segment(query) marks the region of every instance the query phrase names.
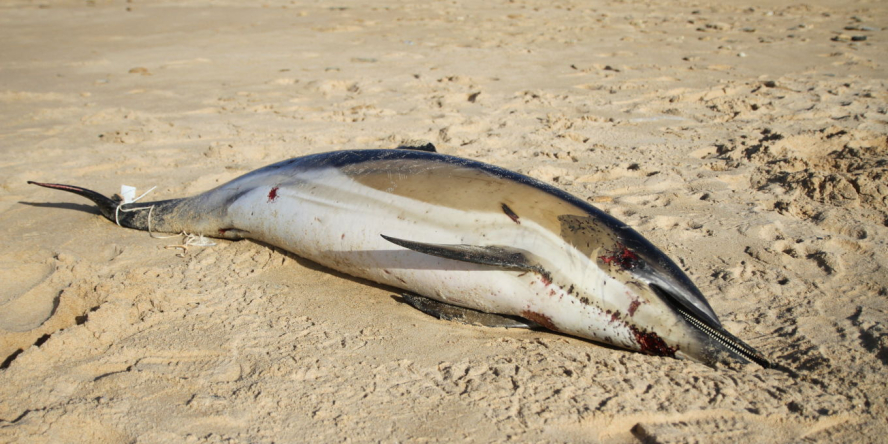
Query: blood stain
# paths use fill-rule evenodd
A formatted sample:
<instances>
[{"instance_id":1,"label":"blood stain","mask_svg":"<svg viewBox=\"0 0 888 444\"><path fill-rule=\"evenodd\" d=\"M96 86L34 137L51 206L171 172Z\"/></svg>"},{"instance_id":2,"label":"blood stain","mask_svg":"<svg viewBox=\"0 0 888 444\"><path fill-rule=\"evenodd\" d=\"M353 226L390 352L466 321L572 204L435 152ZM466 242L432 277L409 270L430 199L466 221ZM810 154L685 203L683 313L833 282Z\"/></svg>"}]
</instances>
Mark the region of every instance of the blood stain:
<instances>
[{"instance_id":1,"label":"blood stain","mask_svg":"<svg viewBox=\"0 0 888 444\"><path fill-rule=\"evenodd\" d=\"M640 330L636 327L632 325L628 325L633 334L637 342L640 346L641 351L648 354L660 356L674 357L678 347L669 347L655 332L648 332L644 330Z\"/></svg>"},{"instance_id":2,"label":"blood stain","mask_svg":"<svg viewBox=\"0 0 888 444\"><path fill-rule=\"evenodd\" d=\"M542 326L550 330L558 332L558 328L554 325L551 318L543 314L528 310L521 311L521 316Z\"/></svg>"},{"instance_id":3,"label":"blood stain","mask_svg":"<svg viewBox=\"0 0 888 444\"><path fill-rule=\"evenodd\" d=\"M268 203L274 202L278 197L278 193L279 187L276 186L271 189L268 195Z\"/></svg>"},{"instance_id":4,"label":"blood stain","mask_svg":"<svg viewBox=\"0 0 888 444\"><path fill-rule=\"evenodd\" d=\"M633 300L630 304L628 309L629 315L630 317L634 316L635 313L638 308L641 304L641 302L637 300Z\"/></svg>"},{"instance_id":5,"label":"blood stain","mask_svg":"<svg viewBox=\"0 0 888 444\"><path fill-rule=\"evenodd\" d=\"M634 268L638 266L639 258L636 254L620 243L616 243L616 250L609 250L608 255L600 256L598 257L606 264L616 264L625 270Z\"/></svg>"}]
</instances>

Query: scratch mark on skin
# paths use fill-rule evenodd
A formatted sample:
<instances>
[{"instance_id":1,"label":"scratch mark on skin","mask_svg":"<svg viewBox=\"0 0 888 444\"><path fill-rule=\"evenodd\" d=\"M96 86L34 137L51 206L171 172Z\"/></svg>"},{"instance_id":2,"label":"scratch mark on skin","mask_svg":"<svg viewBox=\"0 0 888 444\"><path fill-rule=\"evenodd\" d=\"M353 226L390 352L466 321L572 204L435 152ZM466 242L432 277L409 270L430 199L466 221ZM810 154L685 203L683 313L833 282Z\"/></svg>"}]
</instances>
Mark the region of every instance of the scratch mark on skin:
<instances>
[{"instance_id":1,"label":"scratch mark on skin","mask_svg":"<svg viewBox=\"0 0 888 444\"><path fill-rule=\"evenodd\" d=\"M268 195L268 203L272 203L273 202L278 198L278 194L277 194L279 187L275 186L270 191Z\"/></svg>"},{"instance_id":2,"label":"scratch mark on skin","mask_svg":"<svg viewBox=\"0 0 888 444\"><path fill-rule=\"evenodd\" d=\"M501 207L502 211L515 223L520 225L521 223L519 219L519 217L509 206L502 202Z\"/></svg>"}]
</instances>

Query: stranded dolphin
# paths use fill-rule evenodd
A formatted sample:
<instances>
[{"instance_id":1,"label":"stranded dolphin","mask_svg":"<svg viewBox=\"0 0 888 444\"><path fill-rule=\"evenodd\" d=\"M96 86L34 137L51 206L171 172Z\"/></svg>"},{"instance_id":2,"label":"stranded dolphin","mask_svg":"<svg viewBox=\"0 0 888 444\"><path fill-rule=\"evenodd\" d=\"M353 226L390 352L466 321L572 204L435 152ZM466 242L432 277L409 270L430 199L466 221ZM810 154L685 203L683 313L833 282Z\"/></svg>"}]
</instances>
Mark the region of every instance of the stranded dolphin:
<instances>
[{"instance_id":1,"label":"stranded dolphin","mask_svg":"<svg viewBox=\"0 0 888 444\"><path fill-rule=\"evenodd\" d=\"M95 202L104 216L124 227L168 233L186 232L227 239L249 238L274 245L341 272L409 291L404 298L421 310L446 318L467 317L491 326L539 325L555 331L654 355L689 358L711 365L720 361L753 361L764 367L771 366L760 353L725 330L703 295L673 261L633 229L578 198L532 178L491 165L436 153L432 145L402 149L337 151L286 160L249 173L195 197L127 205L86 189L65 185L30 182L37 185L76 193Z\"/></svg>"}]
</instances>

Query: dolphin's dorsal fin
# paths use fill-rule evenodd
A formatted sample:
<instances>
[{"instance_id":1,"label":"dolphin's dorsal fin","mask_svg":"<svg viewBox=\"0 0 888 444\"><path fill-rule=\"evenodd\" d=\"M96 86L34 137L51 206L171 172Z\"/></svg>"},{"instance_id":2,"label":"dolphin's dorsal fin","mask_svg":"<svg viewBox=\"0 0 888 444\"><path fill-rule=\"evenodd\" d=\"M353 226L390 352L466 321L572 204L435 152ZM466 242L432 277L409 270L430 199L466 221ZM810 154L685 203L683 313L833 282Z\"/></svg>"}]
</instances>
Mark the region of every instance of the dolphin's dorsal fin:
<instances>
[{"instance_id":1,"label":"dolphin's dorsal fin","mask_svg":"<svg viewBox=\"0 0 888 444\"><path fill-rule=\"evenodd\" d=\"M415 144L417 145L410 144L400 145L395 149L410 150L421 151L437 153L436 147L431 143L427 143L423 145Z\"/></svg>"},{"instance_id":2,"label":"dolphin's dorsal fin","mask_svg":"<svg viewBox=\"0 0 888 444\"><path fill-rule=\"evenodd\" d=\"M542 272L541 267L530 262L525 252L513 248L501 246L479 246L459 244L437 244L423 243L399 239L384 235L380 235L386 240L402 247L418 252L434 256L466 262L520 270Z\"/></svg>"}]
</instances>

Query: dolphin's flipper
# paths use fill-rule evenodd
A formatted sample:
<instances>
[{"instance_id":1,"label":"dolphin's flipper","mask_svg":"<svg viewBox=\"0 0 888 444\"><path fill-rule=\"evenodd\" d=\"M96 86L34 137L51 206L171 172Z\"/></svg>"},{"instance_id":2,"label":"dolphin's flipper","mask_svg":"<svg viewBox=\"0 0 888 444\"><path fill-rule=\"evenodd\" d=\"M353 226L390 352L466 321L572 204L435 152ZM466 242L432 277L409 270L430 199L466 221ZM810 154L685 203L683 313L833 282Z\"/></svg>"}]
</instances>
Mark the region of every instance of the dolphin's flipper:
<instances>
[{"instance_id":1,"label":"dolphin's flipper","mask_svg":"<svg viewBox=\"0 0 888 444\"><path fill-rule=\"evenodd\" d=\"M445 303L419 295L404 292L400 294L407 303L424 313L442 320L453 321L470 325L489 327L510 328L539 328L537 324L522 318L488 313L476 310Z\"/></svg>"},{"instance_id":2,"label":"dolphin's flipper","mask_svg":"<svg viewBox=\"0 0 888 444\"><path fill-rule=\"evenodd\" d=\"M542 272L541 267L531 263L525 253L519 250L508 247L498 246L479 246L459 244L433 244L410 241L381 235L386 240L402 247L418 252L434 256L466 262L520 270Z\"/></svg>"}]
</instances>

